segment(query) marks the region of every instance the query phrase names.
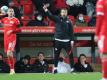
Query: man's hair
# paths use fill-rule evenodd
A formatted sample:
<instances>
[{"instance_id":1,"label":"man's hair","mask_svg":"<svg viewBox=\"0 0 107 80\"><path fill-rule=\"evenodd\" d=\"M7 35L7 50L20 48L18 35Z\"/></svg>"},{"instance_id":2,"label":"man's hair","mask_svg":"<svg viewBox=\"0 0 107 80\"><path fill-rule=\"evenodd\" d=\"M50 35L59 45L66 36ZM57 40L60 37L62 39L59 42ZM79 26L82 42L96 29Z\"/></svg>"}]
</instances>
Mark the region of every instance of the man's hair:
<instances>
[{"instance_id":1,"label":"man's hair","mask_svg":"<svg viewBox=\"0 0 107 80\"><path fill-rule=\"evenodd\" d=\"M67 10L68 12L68 9L66 8L62 8L59 10Z\"/></svg>"},{"instance_id":2,"label":"man's hair","mask_svg":"<svg viewBox=\"0 0 107 80\"><path fill-rule=\"evenodd\" d=\"M37 56L39 56L41 53L44 57L45 56L44 53L45 52L38 52Z\"/></svg>"},{"instance_id":3,"label":"man's hair","mask_svg":"<svg viewBox=\"0 0 107 80\"><path fill-rule=\"evenodd\" d=\"M60 62L63 62L64 60L61 56L59 59Z\"/></svg>"},{"instance_id":4,"label":"man's hair","mask_svg":"<svg viewBox=\"0 0 107 80\"><path fill-rule=\"evenodd\" d=\"M84 54L80 54L79 59L78 57L78 61L80 64L80 60L81 56L84 56L86 59L86 55Z\"/></svg>"},{"instance_id":5,"label":"man's hair","mask_svg":"<svg viewBox=\"0 0 107 80\"><path fill-rule=\"evenodd\" d=\"M26 59L30 60L31 59L30 55L25 55L24 59Z\"/></svg>"}]
</instances>

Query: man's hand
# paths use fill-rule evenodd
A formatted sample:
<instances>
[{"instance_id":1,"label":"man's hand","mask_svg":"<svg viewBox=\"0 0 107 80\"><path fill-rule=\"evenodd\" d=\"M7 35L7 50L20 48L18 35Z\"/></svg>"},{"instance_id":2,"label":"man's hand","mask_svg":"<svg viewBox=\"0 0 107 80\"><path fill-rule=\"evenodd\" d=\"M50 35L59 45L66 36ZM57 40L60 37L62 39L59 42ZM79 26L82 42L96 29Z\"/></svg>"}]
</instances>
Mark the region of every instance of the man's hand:
<instances>
[{"instance_id":1,"label":"man's hand","mask_svg":"<svg viewBox=\"0 0 107 80\"><path fill-rule=\"evenodd\" d=\"M51 5L48 4L44 4L43 8L46 13L48 10L47 8Z\"/></svg>"},{"instance_id":2,"label":"man's hand","mask_svg":"<svg viewBox=\"0 0 107 80\"><path fill-rule=\"evenodd\" d=\"M98 42L98 36L95 35L94 37L94 41L97 42Z\"/></svg>"},{"instance_id":3,"label":"man's hand","mask_svg":"<svg viewBox=\"0 0 107 80\"><path fill-rule=\"evenodd\" d=\"M8 36L14 31L11 30L7 31L7 34Z\"/></svg>"},{"instance_id":4,"label":"man's hand","mask_svg":"<svg viewBox=\"0 0 107 80\"><path fill-rule=\"evenodd\" d=\"M71 41L71 46L73 49L74 43L74 41Z\"/></svg>"}]
</instances>

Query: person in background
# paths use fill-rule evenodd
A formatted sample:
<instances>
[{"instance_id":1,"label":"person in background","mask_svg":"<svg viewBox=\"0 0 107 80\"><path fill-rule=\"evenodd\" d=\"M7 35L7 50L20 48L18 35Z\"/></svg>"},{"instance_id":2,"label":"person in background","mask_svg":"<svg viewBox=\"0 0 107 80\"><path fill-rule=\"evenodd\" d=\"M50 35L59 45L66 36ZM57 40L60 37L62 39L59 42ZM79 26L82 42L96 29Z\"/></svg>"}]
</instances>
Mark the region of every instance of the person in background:
<instances>
[{"instance_id":1,"label":"person in background","mask_svg":"<svg viewBox=\"0 0 107 80\"><path fill-rule=\"evenodd\" d=\"M88 26L87 22L84 20L84 15L81 13L79 13L76 20L75 25L76 26L80 26L80 27L84 26Z\"/></svg>"},{"instance_id":2,"label":"person in background","mask_svg":"<svg viewBox=\"0 0 107 80\"><path fill-rule=\"evenodd\" d=\"M0 52L0 73L9 73L10 69L9 65L5 62L4 63L3 56Z\"/></svg>"},{"instance_id":3,"label":"person in background","mask_svg":"<svg viewBox=\"0 0 107 80\"><path fill-rule=\"evenodd\" d=\"M94 26L95 28L96 22L96 14L94 12L91 18L88 23L88 26Z\"/></svg>"},{"instance_id":4,"label":"person in background","mask_svg":"<svg viewBox=\"0 0 107 80\"><path fill-rule=\"evenodd\" d=\"M23 60L23 67L24 73L31 73L32 71L32 65L30 64L30 60L26 55Z\"/></svg>"},{"instance_id":5,"label":"person in background","mask_svg":"<svg viewBox=\"0 0 107 80\"><path fill-rule=\"evenodd\" d=\"M30 59L31 59L29 55L24 56L26 57L20 59L20 60L15 63L15 69L16 73L31 73L32 71L32 65L30 63Z\"/></svg>"},{"instance_id":6,"label":"person in background","mask_svg":"<svg viewBox=\"0 0 107 80\"><path fill-rule=\"evenodd\" d=\"M21 60L16 61L15 66L15 72L18 73L23 73L24 72L23 65L24 64L23 61L24 57L23 57L21 58L19 59Z\"/></svg>"},{"instance_id":7,"label":"person in background","mask_svg":"<svg viewBox=\"0 0 107 80\"><path fill-rule=\"evenodd\" d=\"M32 71L35 71L37 73L47 73L48 71L49 66L46 60L45 61L45 56L43 52L39 52L38 54L38 58L35 62L33 68L34 70Z\"/></svg>"},{"instance_id":8,"label":"person in background","mask_svg":"<svg viewBox=\"0 0 107 80\"><path fill-rule=\"evenodd\" d=\"M39 14L35 15L35 20L32 20L28 22L27 26L46 26L48 25L44 22L44 18L41 14L37 13Z\"/></svg>"},{"instance_id":9,"label":"person in background","mask_svg":"<svg viewBox=\"0 0 107 80\"><path fill-rule=\"evenodd\" d=\"M50 6L49 5L49 10L53 12L54 14L54 0L31 0L34 5L36 9L35 11L41 13L44 17L45 15L43 8L44 3L45 4L49 4Z\"/></svg>"},{"instance_id":10,"label":"person in background","mask_svg":"<svg viewBox=\"0 0 107 80\"><path fill-rule=\"evenodd\" d=\"M62 49L66 50L67 53L69 57L70 62L70 66L72 67L74 63L72 49L74 42L74 37L73 26L70 20L67 16L68 14L68 10L66 8L62 8L60 11L60 15L58 16L52 15L50 11L49 12L48 7L49 7L46 3L43 8L46 14L49 18L55 22L55 28L56 26L55 30L54 39L55 39L54 46L54 71L53 69L54 73L57 73L57 68L59 56Z\"/></svg>"},{"instance_id":11,"label":"person in background","mask_svg":"<svg viewBox=\"0 0 107 80\"><path fill-rule=\"evenodd\" d=\"M93 72L93 68L91 66L87 61L87 58L85 54L80 54L79 59L78 57L78 61L74 66L76 72Z\"/></svg>"},{"instance_id":12,"label":"person in background","mask_svg":"<svg viewBox=\"0 0 107 80\"><path fill-rule=\"evenodd\" d=\"M65 63L63 58L61 57L60 57L58 62L58 66L57 69L58 73L70 73L71 72L71 68L69 64Z\"/></svg>"}]
</instances>

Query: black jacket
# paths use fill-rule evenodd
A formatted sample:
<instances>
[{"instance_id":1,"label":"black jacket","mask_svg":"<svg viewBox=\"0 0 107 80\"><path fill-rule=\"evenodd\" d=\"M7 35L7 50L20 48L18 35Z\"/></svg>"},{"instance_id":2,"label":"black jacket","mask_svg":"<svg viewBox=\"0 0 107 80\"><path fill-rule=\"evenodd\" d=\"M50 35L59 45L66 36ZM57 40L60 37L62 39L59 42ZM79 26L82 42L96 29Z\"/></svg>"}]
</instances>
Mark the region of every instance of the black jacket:
<instances>
[{"instance_id":1,"label":"black jacket","mask_svg":"<svg viewBox=\"0 0 107 80\"><path fill-rule=\"evenodd\" d=\"M15 64L15 72L18 73L31 73L32 71L32 65L30 64L25 64L21 61L17 61Z\"/></svg>"},{"instance_id":2,"label":"black jacket","mask_svg":"<svg viewBox=\"0 0 107 80\"><path fill-rule=\"evenodd\" d=\"M43 21L33 20L32 20L28 22L27 26L47 26Z\"/></svg>"},{"instance_id":3,"label":"black jacket","mask_svg":"<svg viewBox=\"0 0 107 80\"><path fill-rule=\"evenodd\" d=\"M48 64L46 60L44 60L44 64L42 64L38 59L33 66L34 71L33 69L33 71L37 73L41 73L48 72L49 65Z\"/></svg>"},{"instance_id":4,"label":"black jacket","mask_svg":"<svg viewBox=\"0 0 107 80\"><path fill-rule=\"evenodd\" d=\"M46 13L46 14L49 18L55 22L55 28L56 26L55 30L55 34L54 37L60 39L68 39L72 41L74 40L73 26L69 18L67 17L63 18L60 16L56 16L52 15L48 10Z\"/></svg>"},{"instance_id":5,"label":"black jacket","mask_svg":"<svg viewBox=\"0 0 107 80\"><path fill-rule=\"evenodd\" d=\"M88 63L86 63L87 65L86 69L81 63L77 63L74 65L75 71L80 72L93 72L93 70L90 64Z\"/></svg>"}]
</instances>

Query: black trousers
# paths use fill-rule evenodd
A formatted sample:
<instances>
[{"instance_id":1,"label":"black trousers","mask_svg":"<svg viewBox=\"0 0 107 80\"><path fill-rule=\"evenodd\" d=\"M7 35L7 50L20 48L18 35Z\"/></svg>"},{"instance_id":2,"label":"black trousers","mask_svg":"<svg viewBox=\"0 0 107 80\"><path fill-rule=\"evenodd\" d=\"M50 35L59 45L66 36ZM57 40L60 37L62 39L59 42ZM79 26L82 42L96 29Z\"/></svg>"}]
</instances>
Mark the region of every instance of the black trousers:
<instances>
[{"instance_id":1,"label":"black trousers","mask_svg":"<svg viewBox=\"0 0 107 80\"><path fill-rule=\"evenodd\" d=\"M64 49L65 49L66 52L69 57L70 63L71 68L74 64L73 55L73 54L70 41L68 42L63 42L55 40L54 47L54 66L57 67L60 54L61 50Z\"/></svg>"}]
</instances>

